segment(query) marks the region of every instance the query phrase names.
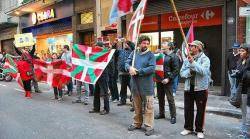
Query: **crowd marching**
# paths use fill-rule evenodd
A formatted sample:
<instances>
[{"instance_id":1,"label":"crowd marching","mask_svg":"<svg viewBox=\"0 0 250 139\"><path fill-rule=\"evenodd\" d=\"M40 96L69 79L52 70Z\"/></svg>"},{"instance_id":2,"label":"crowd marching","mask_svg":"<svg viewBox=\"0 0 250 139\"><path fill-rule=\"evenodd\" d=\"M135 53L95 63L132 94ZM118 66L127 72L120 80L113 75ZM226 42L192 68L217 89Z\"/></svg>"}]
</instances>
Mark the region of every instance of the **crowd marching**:
<instances>
[{"instance_id":1,"label":"crowd marching","mask_svg":"<svg viewBox=\"0 0 250 139\"><path fill-rule=\"evenodd\" d=\"M110 112L110 99L114 102L119 101L118 106L126 105L128 98L132 102L131 109L134 113L133 123L128 128L129 131L145 128L145 135L149 136L154 133L154 119L160 119L165 118L165 94L169 103L170 119L170 123L175 124L177 120L176 117L175 94L178 87L179 76L185 79L184 94L184 129L180 134L184 136L196 132L198 138L204 138L204 132L205 114L208 95L208 90L211 78L210 65L210 61L204 52L204 44L200 41L196 40L190 43L188 47L190 54L183 60L180 51L174 42L163 42L160 49L155 52L149 51L150 39L148 36L140 36L138 40L138 46L131 42L124 39L117 39L112 45L108 45L103 42L99 41L94 46L102 49L106 48L115 50L114 54L98 80L94 85L77 80L76 83L76 90L77 98L71 103L83 103L88 106L88 100L90 95L94 95L93 102L93 109L88 113L99 113L104 116ZM249 106L250 78L250 47L245 44L241 45L236 42L229 53L228 62L228 73L231 86L231 93L230 102L234 105L238 104L242 111L242 131L246 136L250 134L250 104ZM16 66L19 72L22 80L25 92L25 97L32 98L31 93L31 87L34 86L35 92L40 93L36 79L34 75L34 66L31 60L38 58L35 54L36 47L34 45L32 48L26 47L23 49L15 48L16 52L21 58L20 63ZM154 77L156 66L156 59L155 54L160 53L164 55L163 68L164 76L160 82L154 82ZM72 59L70 47L66 45L63 48L63 53L60 55L53 53L49 61L56 61L60 59L64 60L69 66L72 66ZM54 93L53 100L63 101L63 95L71 96L73 92L73 82L72 79L64 86L67 86L67 91L64 95L61 87L53 87ZM158 114L154 116L154 97L157 96L159 101L159 109ZM118 94L117 79L120 79L121 88ZM104 109L101 110L100 98L104 99ZM198 110L194 118L194 102ZM131 93L129 98L127 88L129 88ZM155 85L157 89L157 95L155 95ZM240 104L237 103L239 98L241 99Z\"/></svg>"}]
</instances>

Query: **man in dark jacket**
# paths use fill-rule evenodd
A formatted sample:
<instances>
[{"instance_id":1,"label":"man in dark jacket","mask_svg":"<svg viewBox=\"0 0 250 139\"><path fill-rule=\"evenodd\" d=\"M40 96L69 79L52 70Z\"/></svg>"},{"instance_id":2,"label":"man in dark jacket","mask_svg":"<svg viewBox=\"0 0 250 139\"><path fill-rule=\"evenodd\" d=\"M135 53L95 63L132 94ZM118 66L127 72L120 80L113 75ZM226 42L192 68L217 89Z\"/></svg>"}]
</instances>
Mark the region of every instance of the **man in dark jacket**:
<instances>
[{"instance_id":1,"label":"man in dark jacket","mask_svg":"<svg viewBox=\"0 0 250 139\"><path fill-rule=\"evenodd\" d=\"M128 41L129 42L125 42L124 48L123 48L119 50L118 51L118 66L119 74L121 85L120 95L121 97L120 104L119 102L118 106L126 105L127 93L127 88L128 86L130 90L130 76L128 72L126 71L125 66L126 61L133 50L134 48L134 44L132 42Z\"/></svg>"},{"instance_id":2,"label":"man in dark jacket","mask_svg":"<svg viewBox=\"0 0 250 139\"><path fill-rule=\"evenodd\" d=\"M155 119L160 119L165 118L165 96L166 94L167 98L169 104L169 108L171 117L171 124L175 124L176 122L176 110L174 97L172 91L173 91L172 88L174 81L173 81L177 75L178 77L179 69L179 61L178 56L172 51L174 44L171 42L166 42L162 43L162 50L165 56L164 57L164 79L160 82L157 83L157 90L159 102L159 114L155 116Z\"/></svg>"},{"instance_id":3,"label":"man in dark jacket","mask_svg":"<svg viewBox=\"0 0 250 139\"><path fill-rule=\"evenodd\" d=\"M101 115L105 115L109 113L110 109L109 104L108 85L109 76L108 75L109 70L108 72L109 67L106 67L102 74L98 80L95 85L94 94L94 98L93 103L94 107L93 110L89 111L89 113L100 113ZM104 103L104 110L100 111L100 97L103 97ZM104 47L104 44L101 42L97 42L96 47Z\"/></svg>"},{"instance_id":4,"label":"man in dark jacket","mask_svg":"<svg viewBox=\"0 0 250 139\"><path fill-rule=\"evenodd\" d=\"M233 44L235 45L233 45L231 50L230 48L229 54L227 60L228 76L230 84L231 88L230 86L231 96L235 95L237 90L236 83L236 78L232 77L233 74L234 76L237 66L237 62L239 61L240 57L239 53L238 52L239 47L240 49L240 44L236 43Z\"/></svg>"}]
</instances>

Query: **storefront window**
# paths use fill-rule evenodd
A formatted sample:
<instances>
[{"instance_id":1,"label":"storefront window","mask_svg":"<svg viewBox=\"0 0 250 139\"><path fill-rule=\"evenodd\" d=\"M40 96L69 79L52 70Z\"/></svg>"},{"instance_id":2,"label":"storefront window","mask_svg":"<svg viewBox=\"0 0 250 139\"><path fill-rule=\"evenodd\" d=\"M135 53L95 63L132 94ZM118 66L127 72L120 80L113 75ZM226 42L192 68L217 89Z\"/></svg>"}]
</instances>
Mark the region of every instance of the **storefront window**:
<instances>
[{"instance_id":1,"label":"storefront window","mask_svg":"<svg viewBox=\"0 0 250 139\"><path fill-rule=\"evenodd\" d=\"M249 44L250 44L250 17L247 17L246 20L247 20L246 23L246 43Z\"/></svg>"},{"instance_id":2,"label":"storefront window","mask_svg":"<svg viewBox=\"0 0 250 139\"><path fill-rule=\"evenodd\" d=\"M166 32L161 32L161 42L172 42L174 37L174 31L164 31Z\"/></svg>"},{"instance_id":3,"label":"storefront window","mask_svg":"<svg viewBox=\"0 0 250 139\"><path fill-rule=\"evenodd\" d=\"M67 45L71 47L71 46L73 42L73 35L72 33L68 33L66 34L51 35L47 36L48 35L37 36L36 40L38 48L37 46L37 48L38 56L43 60L47 61L49 60L52 53L56 53L60 56L62 54L62 50L64 45Z\"/></svg>"},{"instance_id":4,"label":"storefront window","mask_svg":"<svg viewBox=\"0 0 250 139\"><path fill-rule=\"evenodd\" d=\"M86 24L93 23L93 12L92 11L90 12L86 12L81 14L81 24Z\"/></svg>"}]
</instances>

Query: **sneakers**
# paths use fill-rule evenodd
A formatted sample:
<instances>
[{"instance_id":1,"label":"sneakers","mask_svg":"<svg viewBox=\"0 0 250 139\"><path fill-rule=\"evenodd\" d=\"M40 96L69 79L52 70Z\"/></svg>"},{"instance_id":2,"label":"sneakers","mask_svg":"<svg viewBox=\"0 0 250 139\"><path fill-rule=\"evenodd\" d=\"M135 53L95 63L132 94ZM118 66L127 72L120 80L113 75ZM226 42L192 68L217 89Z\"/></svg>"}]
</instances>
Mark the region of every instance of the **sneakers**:
<instances>
[{"instance_id":1,"label":"sneakers","mask_svg":"<svg viewBox=\"0 0 250 139\"><path fill-rule=\"evenodd\" d=\"M116 103L120 100L116 99L115 99L111 102Z\"/></svg>"},{"instance_id":2,"label":"sneakers","mask_svg":"<svg viewBox=\"0 0 250 139\"><path fill-rule=\"evenodd\" d=\"M197 132L197 135L198 139L204 139L204 133L200 132Z\"/></svg>"},{"instance_id":3,"label":"sneakers","mask_svg":"<svg viewBox=\"0 0 250 139\"><path fill-rule=\"evenodd\" d=\"M165 115L163 114L159 114L155 116L154 119L164 119L165 117Z\"/></svg>"},{"instance_id":4,"label":"sneakers","mask_svg":"<svg viewBox=\"0 0 250 139\"><path fill-rule=\"evenodd\" d=\"M58 101L63 101L62 97L60 97L59 96Z\"/></svg>"},{"instance_id":5,"label":"sneakers","mask_svg":"<svg viewBox=\"0 0 250 139\"><path fill-rule=\"evenodd\" d=\"M90 113L99 113L101 111L93 109L88 112Z\"/></svg>"},{"instance_id":6,"label":"sneakers","mask_svg":"<svg viewBox=\"0 0 250 139\"><path fill-rule=\"evenodd\" d=\"M192 133L192 131L184 129L180 134L184 136L185 136Z\"/></svg>"},{"instance_id":7,"label":"sneakers","mask_svg":"<svg viewBox=\"0 0 250 139\"><path fill-rule=\"evenodd\" d=\"M133 131L137 129L141 129L141 127L136 127L136 126L132 124L132 126L131 124L128 128L128 131Z\"/></svg>"},{"instance_id":8,"label":"sneakers","mask_svg":"<svg viewBox=\"0 0 250 139\"><path fill-rule=\"evenodd\" d=\"M171 124L175 124L176 122L176 117L172 117L170 121Z\"/></svg>"}]
</instances>

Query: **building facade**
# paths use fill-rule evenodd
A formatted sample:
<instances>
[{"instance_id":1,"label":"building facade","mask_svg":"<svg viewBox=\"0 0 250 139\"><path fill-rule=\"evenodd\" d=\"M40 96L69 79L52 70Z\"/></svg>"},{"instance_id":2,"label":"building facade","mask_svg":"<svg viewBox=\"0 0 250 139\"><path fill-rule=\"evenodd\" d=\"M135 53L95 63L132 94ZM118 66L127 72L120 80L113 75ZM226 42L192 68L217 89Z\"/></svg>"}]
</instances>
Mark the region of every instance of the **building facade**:
<instances>
[{"instance_id":1,"label":"building facade","mask_svg":"<svg viewBox=\"0 0 250 139\"><path fill-rule=\"evenodd\" d=\"M221 86L222 95L226 95L229 93L227 89L228 84L226 62L227 54L228 50L237 39L236 30L237 32L236 24L237 20L236 13L236 1L232 0L211 0L207 1L203 0L175 0L175 4L177 8L185 32L186 34L192 21L194 24L195 39L201 40L206 46L206 53L209 57L211 61L211 67L212 77L214 85ZM161 42L166 41L175 41L180 49L183 41L178 24L177 20L171 6L171 2L164 0L148 0L144 19L141 28L141 34L148 35L151 39L151 50L153 51L160 47ZM99 0L97 3L97 19L99 24L97 27L97 34L100 36L104 36L108 34L108 37L112 36L112 32L116 36L123 36L125 37L132 14L122 17L117 23L116 27L110 29L108 24L109 14L112 4L112 0ZM138 5L139 1L137 1L134 6Z\"/></svg>"},{"instance_id":2,"label":"building facade","mask_svg":"<svg viewBox=\"0 0 250 139\"><path fill-rule=\"evenodd\" d=\"M6 13L8 10L13 8L19 5L20 4L20 0L1 0L0 3L0 51L2 52L6 52L12 54L14 54L14 50L13 46L14 36L17 32L18 20L18 18L9 16Z\"/></svg>"}]
</instances>

